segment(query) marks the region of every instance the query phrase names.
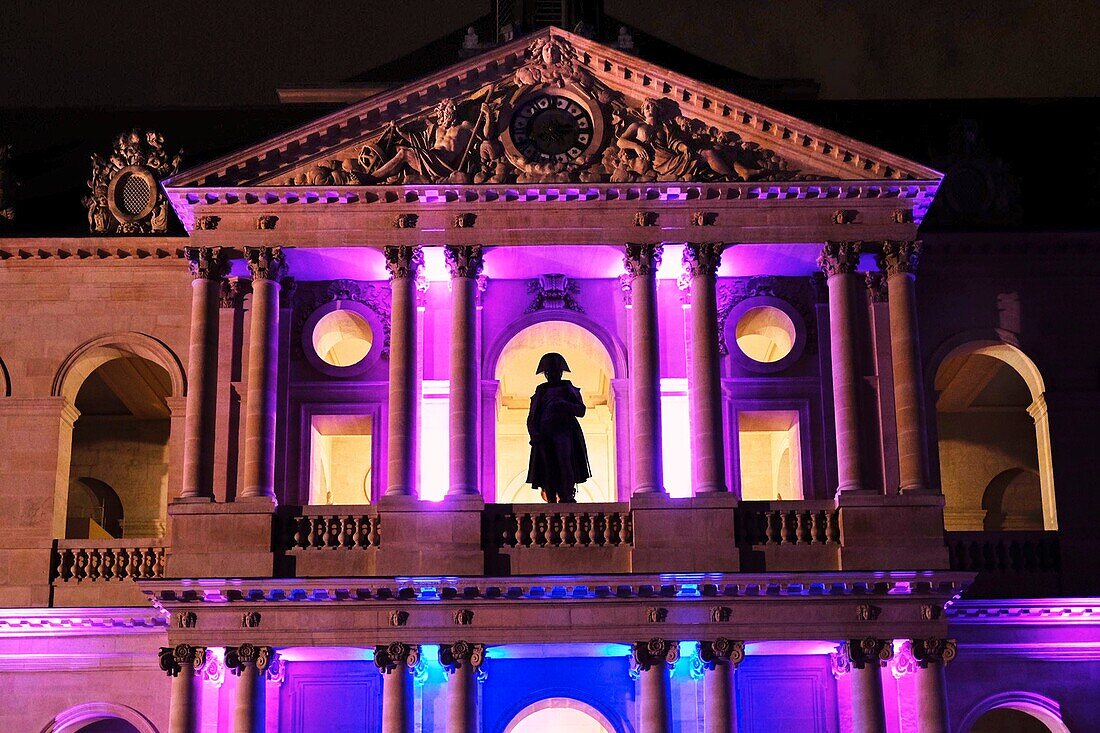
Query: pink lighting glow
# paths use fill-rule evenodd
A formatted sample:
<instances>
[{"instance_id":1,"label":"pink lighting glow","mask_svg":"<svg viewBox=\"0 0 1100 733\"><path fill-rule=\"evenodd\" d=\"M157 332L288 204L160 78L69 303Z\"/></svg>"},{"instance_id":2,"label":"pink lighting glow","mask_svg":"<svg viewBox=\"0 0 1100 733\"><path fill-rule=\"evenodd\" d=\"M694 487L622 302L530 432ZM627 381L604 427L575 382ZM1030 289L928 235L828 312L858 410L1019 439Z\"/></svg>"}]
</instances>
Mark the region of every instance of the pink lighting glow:
<instances>
[{"instance_id":1,"label":"pink lighting glow","mask_svg":"<svg viewBox=\"0 0 1100 733\"><path fill-rule=\"evenodd\" d=\"M423 380L422 387L420 426L420 453L419 457L420 477L419 482L421 499L431 501L441 501L449 488L449 380Z\"/></svg>"},{"instance_id":2,"label":"pink lighting glow","mask_svg":"<svg viewBox=\"0 0 1100 733\"><path fill-rule=\"evenodd\" d=\"M665 378L661 380L661 394L662 450L664 481L668 494L673 497L692 497L690 435L689 414L686 379Z\"/></svg>"}]
</instances>

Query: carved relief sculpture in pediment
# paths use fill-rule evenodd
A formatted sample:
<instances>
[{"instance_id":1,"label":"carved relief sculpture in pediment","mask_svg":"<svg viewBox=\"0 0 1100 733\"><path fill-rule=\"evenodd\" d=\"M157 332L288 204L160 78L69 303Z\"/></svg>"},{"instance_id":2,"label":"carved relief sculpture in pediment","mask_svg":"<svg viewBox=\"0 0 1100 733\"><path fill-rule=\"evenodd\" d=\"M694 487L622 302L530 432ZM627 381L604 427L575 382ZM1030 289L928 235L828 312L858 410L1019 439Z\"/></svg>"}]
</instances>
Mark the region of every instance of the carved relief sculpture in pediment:
<instances>
[{"instance_id":1,"label":"carved relief sculpture in pediment","mask_svg":"<svg viewBox=\"0 0 1100 733\"><path fill-rule=\"evenodd\" d=\"M463 97L441 100L433 109L390 122L370 133L357 146L336 153L339 157L301 169L283 181L287 185L366 185L591 182L790 180L802 175L774 152L684 114L676 101L665 97L633 100L606 85L590 72L568 40L554 35L536 38L527 49L525 62L510 74Z\"/></svg>"},{"instance_id":2,"label":"carved relief sculpture in pediment","mask_svg":"<svg viewBox=\"0 0 1100 733\"><path fill-rule=\"evenodd\" d=\"M181 158L181 152L169 157L162 134L152 131L143 132L135 129L119 135L115 140L111 154L105 159L98 154L92 154L92 174L88 184L91 193L82 200L88 211L89 230L95 234L145 234L167 231L168 202L160 189L159 182L177 172Z\"/></svg>"}]
</instances>

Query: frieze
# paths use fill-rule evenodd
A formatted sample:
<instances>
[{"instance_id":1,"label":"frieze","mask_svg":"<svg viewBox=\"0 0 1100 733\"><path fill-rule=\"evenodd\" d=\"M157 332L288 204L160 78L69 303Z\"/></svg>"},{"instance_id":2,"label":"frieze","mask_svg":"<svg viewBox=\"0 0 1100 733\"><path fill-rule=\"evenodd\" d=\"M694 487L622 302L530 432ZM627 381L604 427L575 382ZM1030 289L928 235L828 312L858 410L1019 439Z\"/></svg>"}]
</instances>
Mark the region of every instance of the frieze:
<instances>
[{"instance_id":1,"label":"frieze","mask_svg":"<svg viewBox=\"0 0 1100 733\"><path fill-rule=\"evenodd\" d=\"M134 129L117 135L111 153L105 157L95 153L91 156L92 172L88 184L91 193L83 199L88 215L89 230L96 234L146 234L168 231L168 202L161 190L159 183L177 172L181 159L181 153L170 156L165 147L163 136L159 132Z\"/></svg>"}]
</instances>

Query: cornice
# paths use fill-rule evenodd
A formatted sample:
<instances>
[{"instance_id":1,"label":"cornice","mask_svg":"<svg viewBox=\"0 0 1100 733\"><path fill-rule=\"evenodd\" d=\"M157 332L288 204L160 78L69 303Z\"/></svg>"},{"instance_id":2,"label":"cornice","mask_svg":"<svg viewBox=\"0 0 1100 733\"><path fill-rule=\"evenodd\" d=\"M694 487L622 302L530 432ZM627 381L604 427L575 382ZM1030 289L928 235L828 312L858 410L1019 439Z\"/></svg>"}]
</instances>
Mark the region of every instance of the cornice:
<instances>
[{"instance_id":1,"label":"cornice","mask_svg":"<svg viewBox=\"0 0 1100 733\"><path fill-rule=\"evenodd\" d=\"M111 608L0 609L0 638L7 637L78 635L113 633L163 633L168 626L168 614L152 608Z\"/></svg>"},{"instance_id":2,"label":"cornice","mask_svg":"<svg viewBox=\"0 0 1100 733\"><path fill-rule=\"evenodd\" d=\"M453 98L474 87L502 77L526 61L526 50L535 39L553 36L565 40L576 49L579 65L611 88L633 98L662 97L675 100L683 111L709 124L734 131L748 141L759 143L803 160L809 160L828 177L853 178L940 180L943 175L932 169L663 68L557 28L550 27L390 91L381 93L279 136L171 177L163 185L170 192L184 188L224 185L228 181L264 181L278 170L322 159L328 150L352 143L387 122L402 120L445 98Z\"/></svg>"},{"instance_id":3,"label":"cornice","mask_svg":"<svg viewBox=\"0 0 1100 733\"><path fill-rule=\"evenodd\" d=\"M949 604L945 610L945 615L951 624L973 624L986 625L1007 624L1011 625L1026 624L1100 624L1100 598L1048 598L1044 599L980 600L960 600Z\"/></svg>"}]
</instances>

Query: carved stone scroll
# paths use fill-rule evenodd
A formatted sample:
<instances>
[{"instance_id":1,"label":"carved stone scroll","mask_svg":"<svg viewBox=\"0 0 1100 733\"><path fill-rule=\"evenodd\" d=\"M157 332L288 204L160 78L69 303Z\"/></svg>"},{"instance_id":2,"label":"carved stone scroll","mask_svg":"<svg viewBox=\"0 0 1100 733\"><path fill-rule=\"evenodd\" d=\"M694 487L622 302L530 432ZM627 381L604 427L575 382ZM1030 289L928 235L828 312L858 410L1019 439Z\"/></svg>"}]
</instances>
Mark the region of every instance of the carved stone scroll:
<instances>
[{"instance_id":1,"label":"carved stone scroll","mask_svg":"<svg viewBox=\"0 0 1100 733\"><path fill-rule=\"evenodd\" d=\"M485 647L480 644L474 644L464 641L458 641L450 645L441 645L439 651L439 660L442 666L450 672L467 665L476 669L481 666L485 658Z\"/></svg>"},{"instance_id":2,"label":"carved stone scroll","mask_svg":"<svg viewBox=\"0 0 1100 733\"><path fill-rule=\"evenodd\" d=\"M159 652L160 668L173 678L179 675L184 665L190 665L197 670L202 668L206 662L206 649L202 647L196 647L186 644L180 644L173 647L162 647Z\"/></svg>"},{"instance_id":3,"label":"carved stone scroll","mask_svg":"<svg viewBox=\"0 0 1100 733\"><path fill-rule=\"evenodd\" d=\"M170 157L164 145L164 137L158 132L134 129L116 136L110 155L105 158L98 154L92 154L92 172L88 184L91 193L82 200L88 211L89 231L99 234L145 234L163 232L168 229L168 203L158 183L177 172L181 159L180 152Z\"/></svg>"},{"instance_id":4,"label":"carved stone scroll","mask_svg":"<svg viewBox=\"0 0 1100 733\"><path fill-rule=\"evenodd\" d=\"M706 669L714 669L720 665L731 665L736 668L745 659L745 641L727 639L722 636L713 641L704 641L699 643L699 657Z\"/></svg>"}]
</instances>

